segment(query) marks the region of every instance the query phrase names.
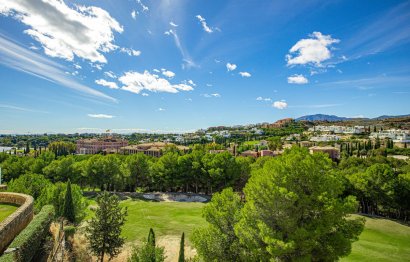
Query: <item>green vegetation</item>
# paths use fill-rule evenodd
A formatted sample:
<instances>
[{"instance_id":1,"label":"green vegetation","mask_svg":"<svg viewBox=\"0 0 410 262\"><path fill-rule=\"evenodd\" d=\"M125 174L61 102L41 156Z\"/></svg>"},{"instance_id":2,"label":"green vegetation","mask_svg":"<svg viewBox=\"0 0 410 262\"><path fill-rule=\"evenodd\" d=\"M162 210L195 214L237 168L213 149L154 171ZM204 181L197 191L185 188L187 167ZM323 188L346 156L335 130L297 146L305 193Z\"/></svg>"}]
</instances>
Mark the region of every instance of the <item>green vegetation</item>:
<instances>
[{"instance_id":1,"label":"green vegetation","mask_svg":"<svg viewBox=\"0 0 410 262\"><path fill-rule=\"evenodd\" d=\"M16 252L7 254L0 257L0 262L23 261L30 261L39 249L43 241L49 232L49 228L51 223L54 216L54 210L53 206L47 206L43 207L41 211L34 218L30 223L13 241L9 246L9 248L17 248Z\"/></svg>"},{"instance_id":2,"label":"green vegetation","mask_svg":"<svg viewBox=\"0 0 410 262\"><path fill-rule=\"evenodd\" d=\"M1 222L15 211L18 207L19 206L16 206L8 204L4 204L0 203L0 222Z\"/></svg>"},{"instance_id":3,"label":"green vegetation","mask_svg":"<svg viewBox=\"0 0 410 262\"><path fill-rule=\"evenodd\" d=\"M356 241L363 229L364 222L361 218L347 219L348 214L356 211L357 203L354 196L343 196L343 177L333 172L331 160L323 154L309 154L305 148L295 148L278 157L267 160L262 168L255 169L244 189L246 202L242 202L238 194L229 188L214 195L211 202L204 209L204 216L209 226L194 231L193 242L201 258L205 261L270 261L274 260L285 261L335 261L340 257L348 255L351 250L351 243Z\"/></svg>"},{"instance_id":4,"label":"green vegetation","mask_svg":"<svg viewBox=\"0 0 410 262\"><path fill-rule=\"evenodd\" d=\"M200 203L174 202L157 202L134 200L126 200L121 202L121 206L127 208L128 212L128 216L123 229L122 234L129 242L142 239L146 237L147 228L153 228L158 236L175 235L179 235L184 231L189 238L194 228L205 224L205 221L202 217L202 208L204 204Z\"/></svg>"},{"instance_id":5,"label":"green vegetation","mask_svg":"<svg viewBox=\"0 0 410 262\"><path fill-rule=\"evenodd\" d=\"M103 262L106 254L108 255L110 260L119 254L124 243L124 238L120 236L122 228L125 222L127 214L127 210L122 208L119 204L120 201L117 195L112 195L105 191L97 196L96 201L98 207L93 218L91 220L86 228L86 236L89 242L90 248L92 253L97 256L99 261Z\"/></svg>"},{"instance_id":6,"label":"green vegetation","mask_svg":"<svg viewBox=\"0 0 410 262\"><path fill-rule=\"evenodd\" d=\"M352 253L347 257L342 259L341 261L367 261L371 262L400 261L410 261L410 227L387 219L365 217L366 221L365 228L359 238L359 241L353 243Z\"/></svg>"},{"instance_id":7,"label":"green vegetation","mask_svg":"<svg viewBox=\"0 0 410 262\"><path fill-rule=\"evenodd\" d=\"M131 255L128 259L128 262L162 262L165 260L164 249L165 248L156 246L155 235L154 230L150 227L149 234L147 240L142 243L142 245L138 246L134 246L132 250Z\"/></svg>"}]
</instances>

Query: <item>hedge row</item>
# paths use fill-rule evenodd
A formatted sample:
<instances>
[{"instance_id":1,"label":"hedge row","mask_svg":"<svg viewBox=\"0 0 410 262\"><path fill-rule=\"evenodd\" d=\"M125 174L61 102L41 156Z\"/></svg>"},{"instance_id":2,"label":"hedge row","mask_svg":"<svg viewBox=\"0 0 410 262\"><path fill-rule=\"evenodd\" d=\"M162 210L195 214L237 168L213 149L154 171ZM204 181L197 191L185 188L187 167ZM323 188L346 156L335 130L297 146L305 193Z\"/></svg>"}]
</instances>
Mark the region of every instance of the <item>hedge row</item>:
<instances>
[{"instance_id":1,"label":"hedge row","mask_svg":"<svg viewBox=\"0 0 410 262\"><path fill-rule=\"evenodd\" d=\"M50 225L53 219L54 215L54 207L51 205L45 205L42 209L34 218L29 224L13 241L8 248L16 248L16 251L6 254L0 257L0 262L21 262L30 261L36 253L49 231Z\"/></svg>"}]
</instances>

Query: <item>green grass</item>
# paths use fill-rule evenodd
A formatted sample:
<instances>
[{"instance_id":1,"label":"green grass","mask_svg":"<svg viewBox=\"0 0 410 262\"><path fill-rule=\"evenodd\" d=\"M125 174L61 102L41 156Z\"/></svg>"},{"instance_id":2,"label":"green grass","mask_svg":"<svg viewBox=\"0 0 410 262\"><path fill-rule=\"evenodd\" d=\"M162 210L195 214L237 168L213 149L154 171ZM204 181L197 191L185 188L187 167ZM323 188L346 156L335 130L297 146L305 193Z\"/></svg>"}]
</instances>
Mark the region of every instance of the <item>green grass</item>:
<instances>
[{"instance_id":1,"label":"green grass","mask_svg":"<svg viewBox=\"0 0 410 262\"><path fill-rule=\"evenodd\" d=\"M128 200L121 202L121 205L128 208L128 212L127 221L123 228L123 235L128 239L125 241L132 241L144 239L148 236L149 228L153 228L157 236L162 236L169 235L180 236L184 231L188 240L194 228L205 225L205 221L202 217L202 211L203 203L173 202L155 202L136 200Z\"/></svg>"},{"instance_id":2,"label":"green grass","mask_svg":"<svg viewBox=\"0 0 410 262\"><path fill-rule=\"evenodd\" d=\"M366 221L365 228L359 238L359 241L353 243L352 252L347 258L340 259L342 261L369 261L373 262L382 261L410 261L410 227L387 219L372 218L366 217Z\"/></svg>"},{"instance_id":3,"label":"green grass","mask_svg":"<svg viewBox=\"0 0 410 262\"><path fill-rule=\"evenodd\" d=\"M7 217L13 213L18 207L18 206L11 205L7 204L0 204L0 222L4 220Z\"/></svg>"},{"instance_id":4,"label":"green grass","mask_svg":"<svg viewBox=\"0 0 410 262\"><path fill-rule=\"evenodd\" d=\"M245 141L243 144L247 146L254 146L260 143L260 140L252 140L250 141Z\"/></svg>"}]
</instances>

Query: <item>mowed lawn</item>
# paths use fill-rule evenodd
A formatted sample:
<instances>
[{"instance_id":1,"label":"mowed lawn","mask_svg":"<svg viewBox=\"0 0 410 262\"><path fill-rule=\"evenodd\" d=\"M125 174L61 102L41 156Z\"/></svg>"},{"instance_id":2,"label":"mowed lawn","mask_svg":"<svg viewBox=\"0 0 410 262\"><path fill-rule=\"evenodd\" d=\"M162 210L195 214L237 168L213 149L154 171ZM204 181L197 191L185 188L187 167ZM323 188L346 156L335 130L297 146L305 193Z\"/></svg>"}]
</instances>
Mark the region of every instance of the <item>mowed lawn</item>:
<instances>
[{"instance_id":1,"label":"mowed lawn","mask_svg":"<svg viewBox=\"0 0 410 262\"><path fill-rule=\"evenodd\" d=\"M7 217L13 213L18 207L19 206L15 206L7 204L1 204L0 202L0 222L4 220Z\"/></svg>"},{"instance_id":2,"label":"mowed lawn","mask_svg":"<svg viewBox=\"0 0 410 262\"><path fill-rule=\"evenodd\" d=\"M130 200L121 201L121 205L128 208L128 212L127 221L123 228L123 236L125 236L127 242L137 240L146 239L150 228L154 229L156 236L180 236L184 231L188 242L194 228L204 226L206 221L202 217L202 207L206 204L200 203L178 202L156 202L136 200Z\"/></svg>"},{"instance_id":3,"label":"mowed lawn","mask_svg":"<svg viewBox=\"0 0 410 262\"><path fill-rule=\"evenodd\" d=\"M365 228L359 238L359 241L353 243L352 253L347 257L340 260L342 261L369 261L373 262L380 261L410 261L410 227L390 220L377 218L372 218L366 217L366 221Z\"/></svg>"}]
</instances>

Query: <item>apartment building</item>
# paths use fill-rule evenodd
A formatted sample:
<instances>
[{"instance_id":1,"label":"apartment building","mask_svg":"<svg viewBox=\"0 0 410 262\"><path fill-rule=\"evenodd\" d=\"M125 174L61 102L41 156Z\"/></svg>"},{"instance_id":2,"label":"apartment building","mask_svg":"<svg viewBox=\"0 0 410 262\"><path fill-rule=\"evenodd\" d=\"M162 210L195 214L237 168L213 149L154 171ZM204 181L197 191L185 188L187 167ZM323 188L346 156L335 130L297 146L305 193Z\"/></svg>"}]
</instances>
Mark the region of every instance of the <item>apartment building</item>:
<instances>
[{"instance_id":1,"label":"apartment building","mask_svg":"<svg viewBox=\"0 0 410 262\"><path fill-rule=\"evenodd\" d=\"M128 141L123 139L119 139L111 137L106 137L104 138L97 138L85 139L81 139L77 141L77 146L76 153L79 154L97 154L102 152L113 153L118 153L122 147L126 146L128 145Z\"/></svg>"},{"instance_id":2,"label":"apartment building","mask_svg":"<svg viewBox=\"0 0 410 262\"><path fill-rule=\"evenodd\" d=\"M184 152L188 152L190 150L189 147L184 146L176 145L172 143L160 142L155 142L151 143L146 143L126 146L121 148L121 153L126 154L131 154L142 153L149 156L157 157L161 157L163 154L164 149L168 146L174 146L178 149Z\"/></svg>"}]
</instances>

